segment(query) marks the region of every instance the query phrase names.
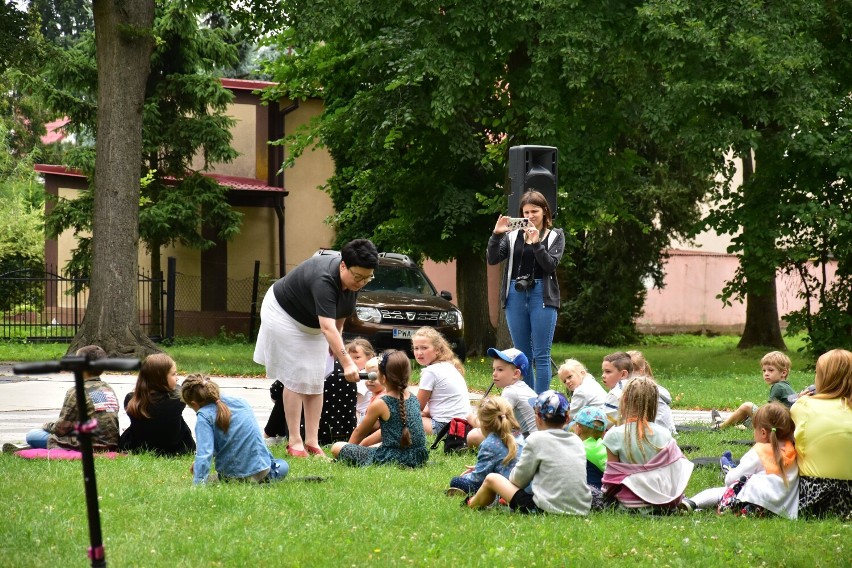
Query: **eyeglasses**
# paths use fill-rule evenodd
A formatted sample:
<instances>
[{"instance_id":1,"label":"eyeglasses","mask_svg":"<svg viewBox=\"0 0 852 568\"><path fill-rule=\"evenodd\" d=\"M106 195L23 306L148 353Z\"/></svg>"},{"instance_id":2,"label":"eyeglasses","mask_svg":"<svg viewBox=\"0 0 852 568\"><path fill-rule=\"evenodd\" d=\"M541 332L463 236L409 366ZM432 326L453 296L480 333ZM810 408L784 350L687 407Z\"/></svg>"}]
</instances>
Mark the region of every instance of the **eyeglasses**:
<instances>
[{"instance_id":1,"label":"eyeglasses","mask_svg":"<svg viewBox=\"0 0 852 568\"><path fill-rule=\"evenodd\" d=\"M376 277L373 275L364 275L357 273L350 268L346 267L352 275L355 282L358 283L366 283L372 281Z\"/></svg>"}]
</instances>

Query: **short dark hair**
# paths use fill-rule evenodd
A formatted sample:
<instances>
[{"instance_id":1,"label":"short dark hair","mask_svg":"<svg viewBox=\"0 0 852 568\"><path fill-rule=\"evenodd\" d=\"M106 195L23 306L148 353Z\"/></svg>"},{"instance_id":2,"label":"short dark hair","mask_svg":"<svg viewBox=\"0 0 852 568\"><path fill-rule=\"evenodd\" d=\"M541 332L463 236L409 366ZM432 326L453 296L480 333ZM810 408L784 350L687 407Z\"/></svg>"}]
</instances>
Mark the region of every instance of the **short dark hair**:
<instances>
[{"instance_id":1,"label":"short dark hair","mask_svg":"<svg viewBox=\"0 0 852 568\"><path fill-rule=\"evenodd\" d=\"M347 268L360 267L370 269L375 269L378 265L378 252L374 244L369 239L355 239L346 244L341 250L341 257Z\"/></svg>"},{"instance_id":2,"label":"short dark hair","mask_svg":"<svg viewBox=\"0 0 852 568\"><path fill-rule=\"evenodd\" d=\"M78 349L75 353L75 355L85 357L89 361L95 361L106 358L107 354L100 346L94 345L88 345Z\"/></svg>"},{"instance_id":3,"label":"short dark hair","mask_svg":"<svg viewBox=\"0 0 852 568\"><path fill-rule=\"evenodd\" d=\"M629 375L633 373L634 369L632 360L629 354L622 351L607 354L602 360L610 363L619 371L627 371Z\"/></svg>"}]
</instances>

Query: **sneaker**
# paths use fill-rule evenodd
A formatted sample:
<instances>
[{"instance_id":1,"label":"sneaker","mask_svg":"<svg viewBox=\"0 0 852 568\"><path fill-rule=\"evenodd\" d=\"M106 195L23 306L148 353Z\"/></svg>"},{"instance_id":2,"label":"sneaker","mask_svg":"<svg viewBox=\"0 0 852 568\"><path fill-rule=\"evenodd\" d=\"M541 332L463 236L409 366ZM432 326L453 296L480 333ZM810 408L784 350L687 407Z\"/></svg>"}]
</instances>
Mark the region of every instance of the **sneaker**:
<instances>
[{"instance_id":1,"label":"sneaker","mask_svg":"<svg viewBox=\"0 0 852 568\"><path fill-rule=\"evenodd\" d=\"M711 422L713 430L719 430L723 421L720 414L718 410L712 408L711 413Z\"/></svg>"},{"instance_id":2,"label":"sneaker","mask_svg":"<svg viewBox=\"0 0 852 568\"><path fill-rule=\"evenodd\" d=\"M684 497L678 505L678 510L683 513L688 513L686 514L692 513L697 510L697 506L695 502L688 498Z\"/></svg>"},{"instance_id":3,"label":"sneaker","mask_svg":"<svg viewBox=\"0 0 852 568\"><path fill-rule=\"evenodd\" d=\"M465 496L467 495L467 492L459 488L455 487L451 487L445 490L445 495L452 497Z\"/></svg>"},{"instance_id":4,"label":"sneaker","mask_svg":"<svg viewBox=\"0 0 852 568\"><path fill-rule=\"evenodd\" d=\"M729 471L735 467L735 464L732 455L731 451L725 451L720 459L720 466L723 474L726 475Z\"/></svg>"},{"instance_id":5,"label":"sneaker","mask_svg":"<svg viewBox=\"0 0 852 568\"><path fill-rule=\"evenodd\" d=\"M16 452L20 450L28 449L30 446L26 444L8 443L4 443L2 447L2 453L12 453Z\"/></svg>"}]
</instances>

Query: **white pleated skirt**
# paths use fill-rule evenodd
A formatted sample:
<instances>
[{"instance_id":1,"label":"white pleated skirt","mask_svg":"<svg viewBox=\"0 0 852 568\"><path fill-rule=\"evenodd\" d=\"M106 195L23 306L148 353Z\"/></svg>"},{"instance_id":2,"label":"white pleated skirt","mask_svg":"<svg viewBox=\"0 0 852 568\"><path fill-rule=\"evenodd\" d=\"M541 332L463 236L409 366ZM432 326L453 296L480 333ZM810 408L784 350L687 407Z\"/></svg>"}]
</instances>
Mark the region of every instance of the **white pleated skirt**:
<instances>
[{"instance_id":1,"label":"white pleated skirt","mask_svg":"<svg viewBox=\"0 0 852 568\"><path fill-rule=\"evenodd\" d=\"M328 344L321 330L307 327L294 320L278 303L270 286L263 300L261 310L261 322L253 358L254 362L266 366L266 374L269 379L278 379L283 383L285 388L300 394L322 394L324 389L325 369L328 356Z\"/></svg>"}]
</instances>

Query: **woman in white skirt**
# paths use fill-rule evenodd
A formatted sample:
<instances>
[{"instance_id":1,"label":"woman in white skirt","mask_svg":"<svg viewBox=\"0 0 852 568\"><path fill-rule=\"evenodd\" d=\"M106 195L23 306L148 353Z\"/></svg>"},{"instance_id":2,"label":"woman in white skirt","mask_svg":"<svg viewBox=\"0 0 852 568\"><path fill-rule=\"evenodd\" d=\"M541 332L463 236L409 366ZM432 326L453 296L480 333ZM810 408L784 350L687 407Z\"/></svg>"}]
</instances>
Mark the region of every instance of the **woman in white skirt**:
<instances>
[{"instance_id":1,"label":"woman in white skirt","mask_svg":"<svg viewBox=\"0 0 852 568\"><path fill-rule=\"evenodd\" d=\"M353 382L358 380L358 369L345 349L341 333L345 319L354 312L358 291L369 282L378 263L378 253L372 241L357 238L343 246L340 255L317 255L306 260L270 287L263 300L261 311L261 324L254 354L254 361L265 366L268 379L279 379L284 384L283 403L289 433L287 453L295 457L324 454L318 443L318 431L322 409L326 359L329 352L340 361L346 379ZM303 409L305 422L305 439L301 439L300 424Z\"/></svg>"}]
</instances>

